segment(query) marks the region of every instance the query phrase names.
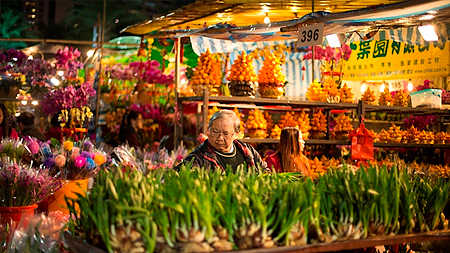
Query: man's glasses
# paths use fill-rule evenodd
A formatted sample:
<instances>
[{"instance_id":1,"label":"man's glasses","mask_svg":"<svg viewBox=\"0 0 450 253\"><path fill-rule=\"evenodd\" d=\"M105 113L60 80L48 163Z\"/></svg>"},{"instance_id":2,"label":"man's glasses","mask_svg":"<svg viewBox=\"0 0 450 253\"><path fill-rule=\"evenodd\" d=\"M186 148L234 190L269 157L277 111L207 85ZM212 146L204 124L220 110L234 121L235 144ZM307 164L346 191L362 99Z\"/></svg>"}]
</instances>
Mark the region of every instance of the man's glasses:
<instances>
[{"instance_id":1,"label":"man's glasses","mask_svg":"<svg viewBox=\"0 0 450 253\"><path fill-rule=\"evenodd\" d=\"M219 131L213 131L215 130L211 131L210 132L210 137L217 138L221 135L226 139L227 139L231 138L234 134L234 132L232 133L223 133Z\"/></svg>"}]
</instances>

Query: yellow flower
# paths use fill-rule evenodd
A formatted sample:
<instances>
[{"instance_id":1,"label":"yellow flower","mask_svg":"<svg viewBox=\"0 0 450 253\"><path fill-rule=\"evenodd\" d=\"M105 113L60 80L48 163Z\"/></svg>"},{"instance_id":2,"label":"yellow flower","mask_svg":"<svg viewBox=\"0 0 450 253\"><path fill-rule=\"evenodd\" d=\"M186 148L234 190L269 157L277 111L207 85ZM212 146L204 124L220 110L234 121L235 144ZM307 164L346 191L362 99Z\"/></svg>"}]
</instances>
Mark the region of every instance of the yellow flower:
<instances>
[{"instance_id":1,"label":"yellow flower","mask_svg":"<svg viewBox=\"0 0 450 253\"><path fill-rule=\"evenodd\" d=\"M94 157L94 160L97 165L100 166L104 163L106 162L106 160L105 156L100 154L96 154Z\"/></svg>"},{"instance_id":2,"label":"yellow flower","mask_svg":"<svg viewBox=\"0 0 450 253\"><path fill-rule=\"evenodd\" d=\"M64 149L68 151L72 151L74 144L72 141L65 141L63 144Z\"/></svg>"}]
</instances>

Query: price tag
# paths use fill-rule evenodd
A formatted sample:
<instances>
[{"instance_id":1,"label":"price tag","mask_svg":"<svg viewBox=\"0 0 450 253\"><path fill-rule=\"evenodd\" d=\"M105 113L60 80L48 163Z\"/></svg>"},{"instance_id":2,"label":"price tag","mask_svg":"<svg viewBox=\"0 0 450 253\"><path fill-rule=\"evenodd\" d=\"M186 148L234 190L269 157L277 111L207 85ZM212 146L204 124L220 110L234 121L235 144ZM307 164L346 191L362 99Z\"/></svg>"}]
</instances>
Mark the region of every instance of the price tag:
<instances>
[{"instance_id":1,"label":"price tag","mask_svg":"<svg viewBox=\"0 0 450 253\"><path fill-rule=\"evenodd\" d=\"M298 35L297 48L301 47L318 45L322 45L323 37L324 23L320 23L311 25L303 26L299 26L298 29Z\"/></svg>"},{"instance_id":2,"label":"price tag","mask_svg":"<svg viewBox=\"0 0 450 253\"><path fill-rule=\"evenodd\" d=\"M389 82L389 91L397 91L403 89L403 83L400 81L395 81L393 82Z\"/></svg>"}]
</instances>

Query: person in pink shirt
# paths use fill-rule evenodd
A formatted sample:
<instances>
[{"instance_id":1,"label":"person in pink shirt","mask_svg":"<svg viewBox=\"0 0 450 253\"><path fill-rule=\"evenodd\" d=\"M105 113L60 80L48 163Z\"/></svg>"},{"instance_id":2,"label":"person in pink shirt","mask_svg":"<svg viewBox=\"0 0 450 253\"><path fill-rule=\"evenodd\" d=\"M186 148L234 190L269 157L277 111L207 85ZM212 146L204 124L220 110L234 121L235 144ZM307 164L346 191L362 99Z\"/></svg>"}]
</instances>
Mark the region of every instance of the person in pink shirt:
<instances>
[{"instance_id":1,"label":"person in pink shirt","mask_svg":"<svg viewBox=\"0 0 450 253\"><path fill-rule=\"evenodd\" d=\"M6 107L3 103L0 103L0 131L1 135L0 139L7 138L18 140L18 134L15 129L11 128L10 124L8 121L9 115L8 111Z\"/></svg>"},{"instance_id":2,"label":"person in pink shirt","mask_svg":"<svg viewBox=\"0 0 450 253\"><path fill-rule=\"evenodd\" d=\"M304 142L301 131L295 127L287 127L282 130L280 138L280 143L278 151L271 155L266 158L267 167L276 171L277 172L300 172L304 176L311 176L311 172L309 164L308 159L303 153L304 147Z\"/></svg>"}]
</instances>

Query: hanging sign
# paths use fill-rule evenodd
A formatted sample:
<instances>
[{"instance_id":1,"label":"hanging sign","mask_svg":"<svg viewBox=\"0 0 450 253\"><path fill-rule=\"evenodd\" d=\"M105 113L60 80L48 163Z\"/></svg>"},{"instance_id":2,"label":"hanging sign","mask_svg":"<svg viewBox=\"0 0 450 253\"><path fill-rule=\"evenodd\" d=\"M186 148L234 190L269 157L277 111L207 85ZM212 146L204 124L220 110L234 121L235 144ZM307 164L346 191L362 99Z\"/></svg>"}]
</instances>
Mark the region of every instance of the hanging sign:
<instances>
[{"instance_id":1,"label":"hanging sign","mask_svg":"<svg viewBox=\"0 0 450 253\"><path fill-rule=\"evenodd\" d=\"M420 46L416 45L409 45L404 43L388 40L372 40L370 41L363 41L351 43L350 46L352 50L351 57L347 62L344 69L344 80L352 80L356 81L367 80L388 80L417 78L444 77L450 75L450 59L449 55L450 47L450 42L446 42L445 44L431 43L427 45ZM390 86L391 90L396 88ZM402 84L396 84L398 87Z\"/></svg>"},{"instance_id":2,"label":"hanging sign","mask_svg":"<svg viewBox=\"0 0 450 253\"><path fill-rule=\"evenodd\" d=\"M324 23L320 23L311 25L303 26L299 26L298 29L298 37L297 46L298 48L307 46L322 45L323 37Z\"/></svg>"}]
</instances>

